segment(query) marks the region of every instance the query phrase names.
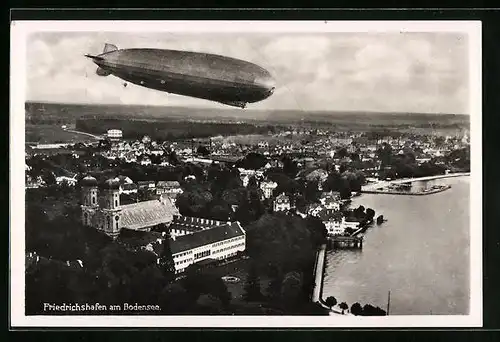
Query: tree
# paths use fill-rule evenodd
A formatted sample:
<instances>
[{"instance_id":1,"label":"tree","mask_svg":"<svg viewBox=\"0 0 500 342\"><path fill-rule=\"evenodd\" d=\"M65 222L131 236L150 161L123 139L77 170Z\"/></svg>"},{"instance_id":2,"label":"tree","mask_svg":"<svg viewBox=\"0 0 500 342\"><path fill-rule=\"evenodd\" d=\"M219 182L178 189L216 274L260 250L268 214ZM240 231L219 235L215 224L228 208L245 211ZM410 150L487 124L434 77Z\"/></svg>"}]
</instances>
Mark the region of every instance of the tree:
<instances>
[{"instance_id":1,"label":"tree","mask_svg":"<svg viewBox=\"0 0 500 342\"><path fill-rule=\"evenodd\" d=\"M247 186L248 189L258 189L258 185L257 180L255 176L251 176L249 179Z\"/></svg>"},{"instance_id":2,"label":"tree","mask_svg":"<svg viewBox=\"0 0 500 342\"><path fill-rule=\"evenodd\" d=\"M341 159L346 157L348 156L348 152L346 147L341 147L343 148L339 148L336 152L335 155L339 158Z\"/></svg>"},{"instance_id":3,"label":"tree","mask_svg":"<svg viewBox=\"0 0 500 342\"><path fill-rule=\"evenodd\" d=\"M333 170L328 174L328 176L323 186L324 191L337 191L341 190L342 182L341 176L337 171Z\"/></svg>"},{"instance_id":4,"label":"tree","mask_svg":"<svg viewBox=\"0 0 500 342\"><path fill-rule=\"evenodd\" d=\"M347 303L345 302L343 302L339 304L339 308L342 309L342 314L344 314L344 311L348 309L349 307Z\"/></svg>"},{"instance_id":5,"label":"tree","mask_svg":"<svg viewBox=\"0 0 500 342\"><path fill-rule=\"evenodd\" d=\"M297 305L301 298L302 278L301 273L294 271L286 274L283 280L282 285L281 293L282 299L284 304L290 308L294 308Z\"/></svg>"},{"instance_id":6,"label":"tree","mask_svg":"<svg viewBox=\"0 0 500 342\"><path fill-rule=\"evenodd\" d=\"M333 308L337 303L337 299L335 297L331 296L329 296L325 301L326 305L330 307L331 308Z\"/></svg>"},{"instance_id":7,"label":"tree","mask_svg":"<svg viewBox=\"0 0 500 342\"><path fill-rule=\"evenodd\" d=\"M245 291L244 295L244 299L248 301L257 301L261 299L262 297L261 289L260 287L260 283L256 270L254 266L253 265L250 269L244 289Z\"/></svg>"},{"instance_id":8,"label":"tree","mask_svg":"<svg viewBox=\"0 0 500 342\"><path fill-rule=\"evenodd\" d=\"M170 281L174 279L175 277L175 266L172 254L170 247L170 240L165 238L162 242L162 250L160 254L159 261L159 266L162 270L167 280Z\"/></svg>"},{"instance_id":9,"label":"tree","mask_svg":"<svg viewBox=\"0 0 500 342\"><path fill-rule=\"evenodd\" d=\"M241 167L246 169L250 169L257 170L264 167L267 164L268 160L264 155L258 153L252 152L250 152L241 160L236 163L236 167Z\"/></svg>"},{"instance_id":10,"label":"tree","mask_svg":"<svg viewBox=\"0 0 500 342\"><path fill-rule=\"evenodd\" d=\"M207 156L211 153L210 152L206 146L202 145L200 145L199 147L198 145L197 152L198 154L203 156Z\"/></svg>"},{"instance_id":11,"label":"tree","mask_svg":"<svg viewBox=\"0 0 500 342\"><path fill-rule=\"evenodd\" d=\"M297 163L288 156L286 155L282 158L283 166L283 172L290 177L294 178L298 171Z\"/></svg>"},{"instance_id":12,"label":"tree","mask_svg":"<svg viewBox=\"0 0 500 342\"><path fill-rule=\"evenodd\" d=\"M351 313L354 315L362 315L363 311L363 309L360 303L359 302L355 302L357 303L352 304L351 309Z\"/></svg>"},{"instance_id":13,"label":"tree","mask_svg":"<svg viewBox=\"0 0 500 342\"><path fill-rule=\"evenodd\" d=\"M373 219L375 215L375 211L373 209L369 208L367 208L366 211L366 218L369 220Z\"/></svg>"},{"instance_id":14,"label":"tree","mask_svg":"<svg viewBox=\"0 0 500 342\"><path fill-rule=\"evenodd\" d=\"M276 269L276 272L271 272L273 275L268 285L267 292L270 298L276 300L280 298L281 296L281 287L283 279L282 277Z\"/></svg>"},{"instance_id":15,"label":"tree","mask_svg":"<svg viewBox=\"0 0 500 342\"><path fill-rule=\"evenodd\" d=\"M159 304L161 308L163 313L172 314L178 314L185 313L190 310L190 309L194 303L188 294L185 288L178 282L174 282L167 285L162 291L159 297Z\"/></svg>"}]
</instances>

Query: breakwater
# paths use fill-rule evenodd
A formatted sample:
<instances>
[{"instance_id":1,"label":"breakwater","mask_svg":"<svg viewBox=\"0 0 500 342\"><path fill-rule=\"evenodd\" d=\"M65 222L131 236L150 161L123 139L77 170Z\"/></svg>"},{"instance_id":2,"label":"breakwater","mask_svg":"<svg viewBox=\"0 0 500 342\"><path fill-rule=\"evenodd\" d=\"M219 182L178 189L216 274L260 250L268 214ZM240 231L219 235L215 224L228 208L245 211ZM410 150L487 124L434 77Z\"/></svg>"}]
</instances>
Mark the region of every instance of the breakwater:
<instances>
[{"instance_id":1,"label":"breakwater","mask_svg":"<svg viewBox=\"0 0 500 342\"><path fill-rule=\"evenodd\" d=\"M379 194L400 195L408 195L415 196L428 195L438 193L449 189L452 187L449 185L445 185L447 186L442 186L437 188L421 191L408 191L394 190L385 188L378 190L367 190L363 191L363 193L372 194Z\"/></svg>"}]
</instances>

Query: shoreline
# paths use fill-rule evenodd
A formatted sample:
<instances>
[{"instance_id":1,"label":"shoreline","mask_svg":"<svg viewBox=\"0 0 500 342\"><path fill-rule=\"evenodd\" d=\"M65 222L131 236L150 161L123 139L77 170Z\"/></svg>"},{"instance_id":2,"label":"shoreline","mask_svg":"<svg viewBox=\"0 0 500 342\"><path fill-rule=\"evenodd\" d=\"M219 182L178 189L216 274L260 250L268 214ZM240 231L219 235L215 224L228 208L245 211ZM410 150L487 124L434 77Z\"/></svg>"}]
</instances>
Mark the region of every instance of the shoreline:
<instances>
[{"instance_id":1,"label":"shoreline","mask_svg":"<svg viewBox=\"0 0 500 342\"><path fill-rule=\"evenodd\" d=\"M442 192L451 188L451 185L444 185L438 188L427 191L413 192L407 191L391 190L386 188L393 184L405 184L420 181L429 181L437 179L453 178L458 177L463 177L470 176L470 172L466 173L457 173L444 175L440 175L410 179L402 179L390 181L381 181L377 183L365 185L361 190L360 194L377 194L398 195L417 196L428 195L437 193Z\"/></svg>"},{"instance_id":2,"label":"shoreline","mask_svg":"<svg viewBox=\"0 0 500 342\"><path fill-rule=\"evenodd\" d=\"M370 194L378 194L397 195L418 196L428 195L437 193L445 191L451 188L450 184L439 188L428 190L430 191L412 192L408 191L408 192L403 191L391 190L368 190L363 192L363 193Z\"/></svg>"}]
</instances>

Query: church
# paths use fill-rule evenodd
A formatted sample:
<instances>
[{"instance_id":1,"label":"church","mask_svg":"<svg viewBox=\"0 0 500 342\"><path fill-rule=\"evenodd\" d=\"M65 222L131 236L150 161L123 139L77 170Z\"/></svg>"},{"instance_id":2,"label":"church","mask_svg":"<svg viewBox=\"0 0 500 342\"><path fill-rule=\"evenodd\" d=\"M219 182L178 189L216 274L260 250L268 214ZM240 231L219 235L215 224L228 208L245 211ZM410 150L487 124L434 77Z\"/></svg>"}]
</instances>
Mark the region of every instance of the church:
<instances>
[{"instance_id":1,"label":"church","mask_svg":"<svg viewBox=\"0 0 500 342\"><path fill-rule=\"evenodd\" d=\"M87 176L81 180L82 192L82 215L81 219L83 224L94 228L105 233L115 239L120 233L121 229L127 229L137 231L148 231L154 226L160 224L170 224L175 216L179 215L178 210L167 196L162 196L158 199L125 205L121 205L120 200L120 183L114 179L106 180L103 185L98 185L97 179L91 176Z\"/></svg>"}]
</instances>

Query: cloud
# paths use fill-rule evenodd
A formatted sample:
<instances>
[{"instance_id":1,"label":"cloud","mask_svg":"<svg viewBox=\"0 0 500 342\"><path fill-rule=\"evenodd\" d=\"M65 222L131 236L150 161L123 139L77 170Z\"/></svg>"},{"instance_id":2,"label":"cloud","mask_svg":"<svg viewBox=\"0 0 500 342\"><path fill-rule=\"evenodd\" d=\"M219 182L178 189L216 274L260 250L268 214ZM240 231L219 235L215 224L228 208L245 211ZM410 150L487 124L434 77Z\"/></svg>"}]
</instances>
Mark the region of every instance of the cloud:
<instances>
[{"instance_id":1,"label":"cloud","mask_svg":"<svg viewBox=\"0 0 500 342\"><path fill-rule=\"evenodd\" d=\"M113 76L100 77L95 74L96 65L82 56L87 53L96 54L101 53L105 42L113 43L120 48L149 47L207 52L230 56L256 63L269 70L276 79L278 88L270 98L249 106L259 109L347 110L376 111L468 113L468 79L467 40L465 35L447 33L406 34L394 33L366 33L290 34L157 34L145 33L129 34L108 32L58 33L41 32L29 36L27 62L28 79L27 96L29 100L68 102L197 106L223 108L220 104L188 97L167 94L133 85L123 88L123 81Z\"/></svg>"}]
</instances>

